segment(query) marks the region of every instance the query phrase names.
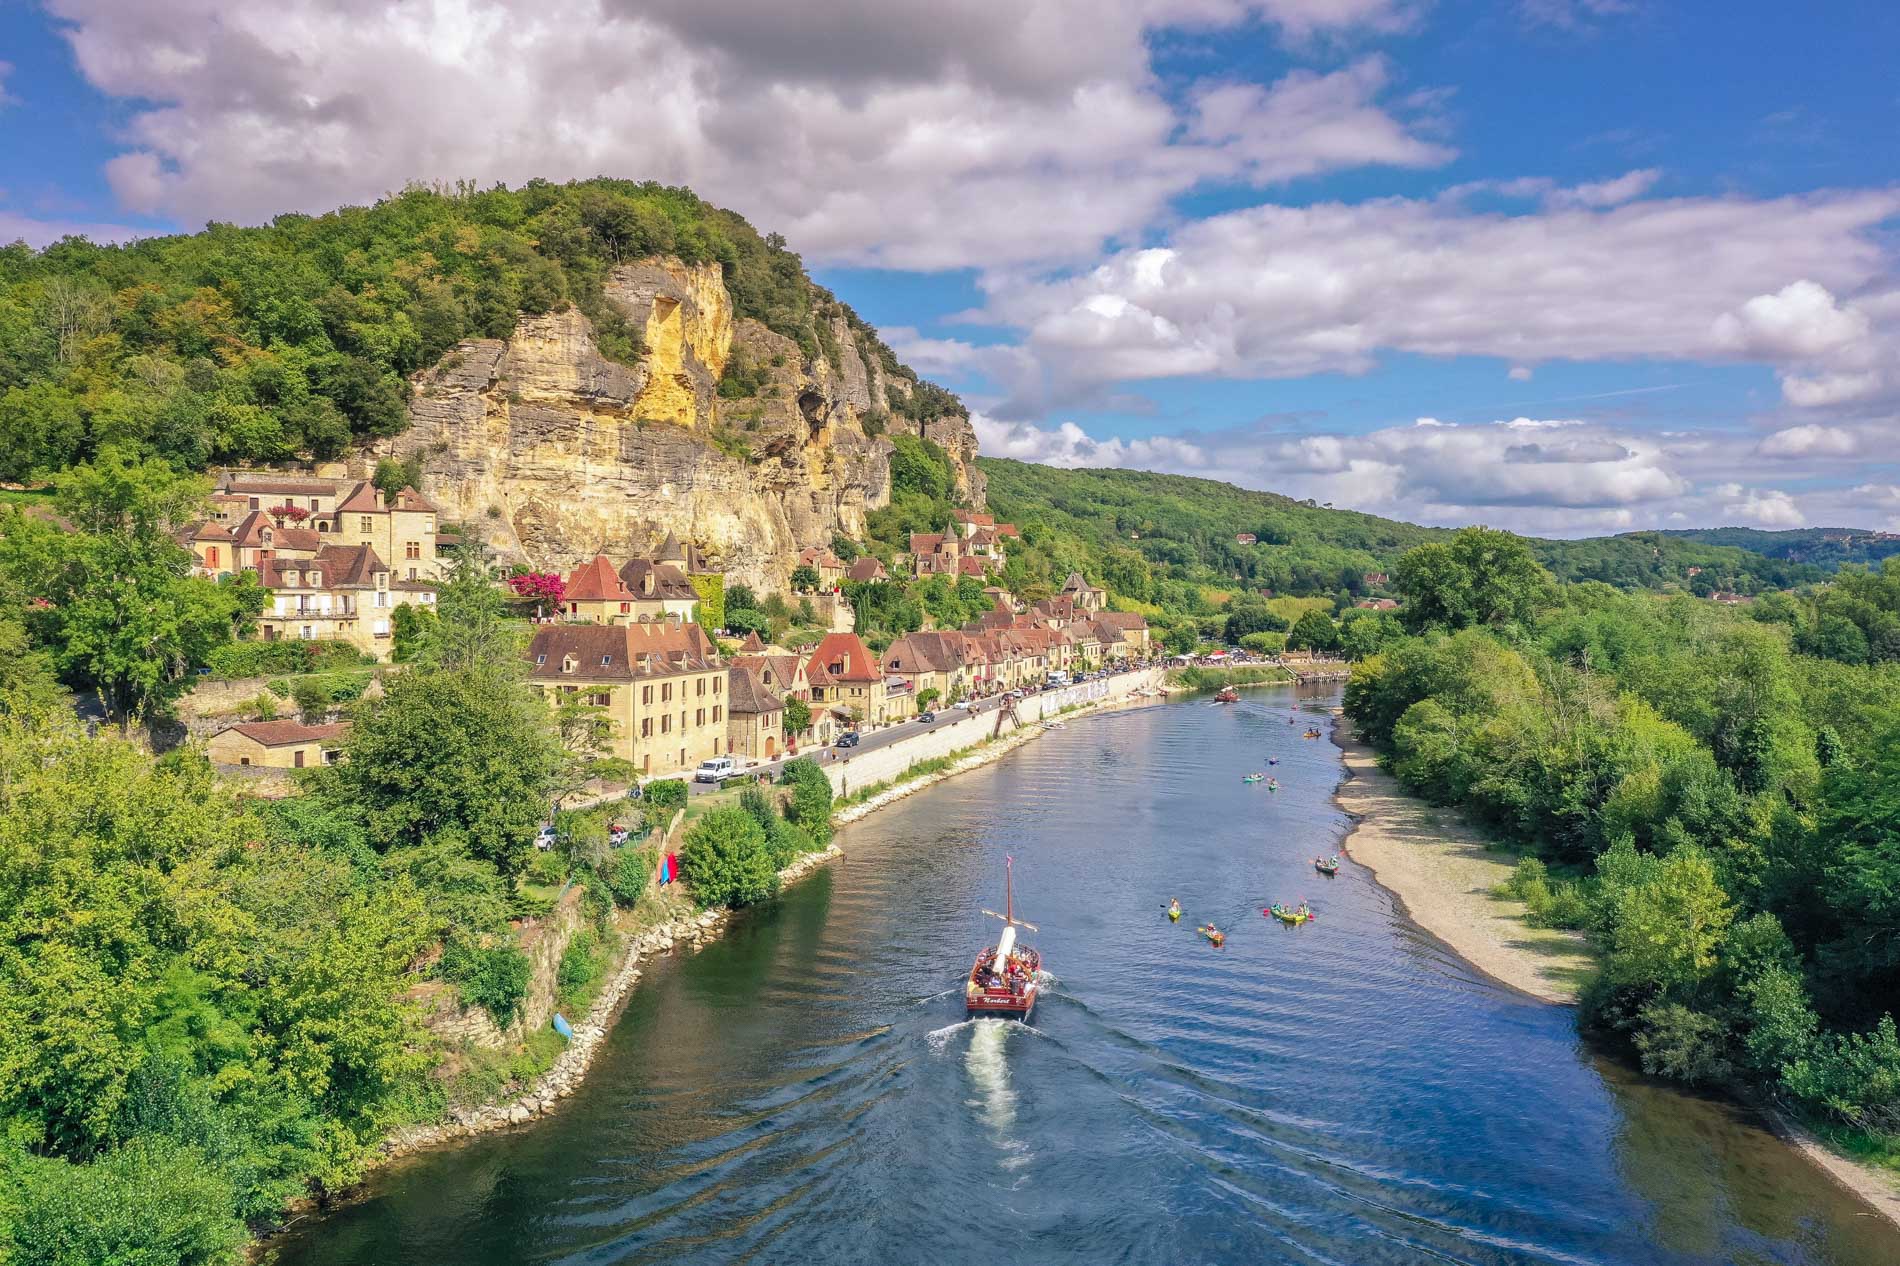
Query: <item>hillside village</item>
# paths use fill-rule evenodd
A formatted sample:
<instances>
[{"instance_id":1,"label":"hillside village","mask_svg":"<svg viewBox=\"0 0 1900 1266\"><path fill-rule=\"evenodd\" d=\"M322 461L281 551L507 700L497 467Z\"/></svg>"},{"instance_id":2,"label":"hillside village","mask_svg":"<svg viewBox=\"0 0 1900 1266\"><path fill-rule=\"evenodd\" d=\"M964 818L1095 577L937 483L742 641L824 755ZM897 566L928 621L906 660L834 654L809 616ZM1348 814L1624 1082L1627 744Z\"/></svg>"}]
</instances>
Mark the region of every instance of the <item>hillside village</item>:
<instances>
[{"instance_id":1,"label":"hillside village","mask_svg":"<svg viewBox=\"0 0 1900 1266\"><path fill-rule=\"evenodd\" d=\"M805 548L790 570L806 583L796 595L827 627L816 643L798 648L771 645L752 630L741 639L703 621L706 594L722 592L726 578L704 552L668 531L656 546L598 553L522 602L524 566L496 576L532 629L524 651L526 680L554 706L579 701L611 722L607 751L640 778L676 776L718 756L765 762L928 715L932 710L1148 658L1154 646L1145 616L1108 610L1107 591L1073 571L1054 596L1025 603L994 582L982 588L990 609L959 627L927 627L898 636L879 652L858 635L844 586L894 584L882 562L867 553L847 563L826 547ZM398 608L431 609L448 554L461 543L430 498L407 484L387 493L370 480L334 480L237 469L218 475L208 517L179 532L199 575L215 580L248 572L266 591L256 636L265 641L343 643L381 665L396 659ZM332 762L343 747L348 723L324 718L236 721L209 737L212 760L234 768L299 769ZM979 510L956 509L941 533L912 533L897 569L913 579L942 575L996 579L1019 529Z\"/></svg>"}]
</instances>

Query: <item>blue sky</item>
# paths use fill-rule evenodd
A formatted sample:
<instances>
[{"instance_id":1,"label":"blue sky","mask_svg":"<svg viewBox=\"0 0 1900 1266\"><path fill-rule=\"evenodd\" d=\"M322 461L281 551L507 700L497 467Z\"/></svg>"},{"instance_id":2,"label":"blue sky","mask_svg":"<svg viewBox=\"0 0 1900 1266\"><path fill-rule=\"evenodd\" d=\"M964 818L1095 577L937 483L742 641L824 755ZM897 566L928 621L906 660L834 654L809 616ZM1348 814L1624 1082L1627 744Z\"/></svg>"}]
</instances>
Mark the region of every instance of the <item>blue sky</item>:
<instances>
[{"instance_id":1,"label":"blue sky","mask_svg":"<svg viewBox=\"0 0 1900 1266\"><path fill-rule=\"evenodd\" d=\"M787 236L817 274L923 371L966 395L987 451L1064 464L1126 464L1201 474L1421 521L1490 523L1555 534L1721 523L1900 527L1900 6L1573 0L1024 0L825 0L773 10L735 0L254 0L52 0L0 8L0 237L118 236L367 200L406 181L619 175L681 182Z\"/></svg>"}]
</instances>

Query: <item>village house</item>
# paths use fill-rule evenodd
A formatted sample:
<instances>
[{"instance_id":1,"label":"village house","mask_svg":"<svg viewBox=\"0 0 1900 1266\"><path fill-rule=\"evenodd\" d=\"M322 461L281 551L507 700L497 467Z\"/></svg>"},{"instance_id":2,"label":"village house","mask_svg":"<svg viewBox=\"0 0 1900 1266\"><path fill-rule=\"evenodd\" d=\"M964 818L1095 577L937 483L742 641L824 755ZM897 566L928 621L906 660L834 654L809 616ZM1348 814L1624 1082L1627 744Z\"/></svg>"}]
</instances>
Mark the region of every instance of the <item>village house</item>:
<instances>
[{"instance_id":1,"label":"village house","mask_svg":"<svg viewBox=\"0 0 1900 1266\"><path fill-rule=\"evenodd\" d=\"M728 720L727 725L728 749L730 753L761 761L774 760L783 753L786 741L783 729L784 703L765 683L758 669L736 663L728 669Z\"/></svg>"},{"instance_id":2,"label":"village house","mask_svg":"<svg viewBox=\"0 0 1900 1266\"><path fill-rule=\"evenodd\" d=\"M1250 533L1237 533L1235 537L1236 544L1243 545L1252 545L1257 543L1257 538L1256 534Z\"/></svg>"},{"instance_id":3,"label":"village house","mask_svg":"<svg viewBox=\"0 0 1900 1266\"><path fill-rule=\"evenodd\" d=\"M1389 583L1389 577L1387 573L1381 572L1370 572L1362 574L1362 581L1368 587L1383 587Z\"/></svg>"},{"instance_id":4,"label":"village house","mask_svg":"<svg viewBox=\"0 0 1900 1266\"><path fill-rule=\"evenodd\" d=\"M872 556L864 555L853 562L844 574L848 580L863 583L885 581L889 579L888 573L880 561Z\"/></svg>"},{"instance_id":5,"label":"village house","mask_svg":"<svg viewBox=\"0 0 1900 1266\"><path fill-rule=\"evenodd\" d=\"M837 732L837 724L828 707L815 701L806 661L797 655L767 652L762 654L744 654L734 657L733 663L755 669L762 684L782 701L795 698L809 705L810 717L809 733L812 741L821 746L830 745ZM801 734L786 732L783 737L787 748L794 750L799 746Z\"/></svg>"},{"instance_id":6,"label":"village house","mask_svg":"<svg viewBox=\"0 0 1900 1266\"><path fill-rule=\"evenodd\" d=\"M1089 584L1079 572L1071 572L1059 593L1071 599L1078 614L1104 611L1108 595L1104 589Z\"/></svg>"},{"instance_id":7,"label":"village house","mask_svg":"<svg viewBox=\"0 0 1900 1266\"><path fill-rule=\"evenodd\" d=\"M892 706L887 701L886 675L880 668L876 657L856 634L832 633L819 642L807 660L807 671L816 697L838 713L860 724L881 725L892 721Z\"/></svg>"},{"instance_id":8,"label":"village house","mask_svg":"<svg viewBox=\"0 0 1900 1266\"><path fill-rule=\"evenodd\" d=\"M687 577L677 566L644 559L632 559L617 570L605 555L598 555L566 577L560 611L569 620L611 625L674 619L691 621L700 598Z\"/></svg>"},{"instance_id":9,"label":"village house","mask_svg":"<svg viewBox=\"0 0 1900 1266\"><path fill-rule=\"evenodd\" d=\"M604 710L613 722L612 754L629 761L641 776L684 771L707 759L728 753L727 672L709 638L698 625L675 619L616 625L557 625L540 627L528 648L528 681L542 691L552 705L572 697Z\"/></svg>"},{"instance_id":10,"label":"village house","mask_svg":"<svg viewBox=\"0 0 1900 1266\"><path fill-rule=\"evenodd\" d=\"M882 657L881 666L888 675L907 682L915 698L929 694L931 702L918 705L923 708L955 702L968 693L972 684L970 669L965 657L966 635L955 631L911 632L893 641Z\"/></svg>"},{"instance_id":11,"label":"village house","mask_svg":"<svg viewBox=\"0 0 1900 1266\"><path fill-rule=\"evenodd\" d=\"M335 763L349 729L348 722L308 725L294 720L277 720L236 724L214 735L207 745L209 758L216 764L243 767L258 767L284 770L310 768Z\"/></svg>"},{"instance_id":12,"label":"village house","mask_svg":"<svg viewBox=\"0 0 1900 1266\"><path fill-rule=\"evenodd\" d=\"M432 581L439 578L439 510L415 488L406 486L387 498L369 481L344 481L283 477L258 472L228 471L220 475L212 500L213 517L229 526L233 519L250 525L252 516L261 516L280 530L313 532L321 542L348 545L368 545L389 563L394 575L408 581Z\"/></svg>"},{"instance_id":13,"label":"village house","mask_svg":"<svg viewBox=\"0 0 1900 1266\"><path fill-rule=\"evenodd\" d=\"M345 641L380 660L387 660L393 650L394 608L404 605L433 606L436 594L430 585L393 579L387 566L370 547L323 544L310 557L266 557L253 568L268 591L257 625L263 640Z\"/></svg>"},{"instance_id":14,"label":"village house","mask_svg":"<svg viewBox=\"0 0 1900 1266\"><path fill-rule=\"evenodd\" d=\"M846 564L827 547L809 547L799 553L796 566L811 567L818 576L818 589L829 589L839 584L846 574Z\"/></svg>"},{"instance_id":15,"label":"village house","mask_svg":"<svg viewBox=\"0 0 1900 1266\"><path fill-rule=\"evenodd\" d=\"M1151 632L1144 617L1138 613L1114 612L1103 611L1094 616L1093 623L1104 630L1103 641L1105 655L1115 658L1131 657L1144 659L1151 650ZM1109 640L1108 632L1114 633L1120 640L1119 648Z\"/></svg>"}]
</instances>

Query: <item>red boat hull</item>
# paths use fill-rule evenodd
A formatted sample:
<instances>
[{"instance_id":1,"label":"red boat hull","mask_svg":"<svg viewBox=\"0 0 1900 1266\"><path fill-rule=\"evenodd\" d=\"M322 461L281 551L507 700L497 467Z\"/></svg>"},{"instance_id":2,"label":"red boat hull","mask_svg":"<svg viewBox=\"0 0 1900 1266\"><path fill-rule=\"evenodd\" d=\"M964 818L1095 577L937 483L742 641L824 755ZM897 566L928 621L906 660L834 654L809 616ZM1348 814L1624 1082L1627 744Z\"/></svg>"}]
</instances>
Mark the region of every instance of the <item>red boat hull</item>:
<instances>
[{"instance_id":1,"label":"red boat hull","mask_svg":"<svg viewBox=\"0 0 1900 1266\"><path fill-rule=\"evenodd\" d=\"M1034 1007L1038 991L1035 985L1030 985L1020 994L1005 990L995 991L987 990L966 996L966 1010L969 1017L989 1017L1017 1019L1026 1021Z\"/></svg>"}]
</instances>

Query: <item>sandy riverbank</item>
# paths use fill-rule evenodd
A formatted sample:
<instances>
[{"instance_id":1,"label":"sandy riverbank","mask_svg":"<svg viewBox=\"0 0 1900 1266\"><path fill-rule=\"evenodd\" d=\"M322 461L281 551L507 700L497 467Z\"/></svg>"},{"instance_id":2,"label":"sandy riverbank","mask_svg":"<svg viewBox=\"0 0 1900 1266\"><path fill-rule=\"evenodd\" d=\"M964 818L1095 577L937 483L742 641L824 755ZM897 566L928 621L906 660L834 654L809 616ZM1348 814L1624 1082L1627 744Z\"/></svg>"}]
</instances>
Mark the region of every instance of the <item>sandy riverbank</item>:
<instances>
[{"instance_id":1,"label":"sandy riverbank","mask_svg":"<svg viewBox=\"0 0 1900 1266\"><path fill-rule=\"evenodd\" d=\"M1356 820L1346 842L1350 858L1373 871L1380 884L1397 896L1412 919L1485 974L1520 991L1553 1004L1571 1004L1593 968L1587 945L1579 934L1529 926L1522 903L1492 895L1492 890L1512 873L1516 857L1495 848L1455 810L1433 806L1405 792L1395 778L1378 767L1372 748L1349 737L1348 722L1340 717L1334 735L1349 776L1334 793L1337 805ZM1772 1109L1765 1114L1773 1131L1892 1223L1900 1228L1900 1182L1887 1172L1830 1151L1819 1139Z\"/></svg>"},{"instance_id":2,"label":"sandy riverbank","mask_svg":"<svg viewBox=\"0 0 1900 1266\"><path fill-rule=\"evenodd\" d=\"M1552 1004L1574 1004L1578 990L1593 968L1584 938L1573 932L1530 927L1522 903L1492 895L1494 888L1510 876L1517 858L1494 848L1453 809L1435 807L1407 793L1392 776L1378 767L1371 747L1348 737L1341 718L1334 736L1350 776L1336 789L1335 802L1356 821L1346 841L1350 858L1373 871L1382 885L1399 897L1410 917L1490 977Z\"/></svg>"}]
</instances>

